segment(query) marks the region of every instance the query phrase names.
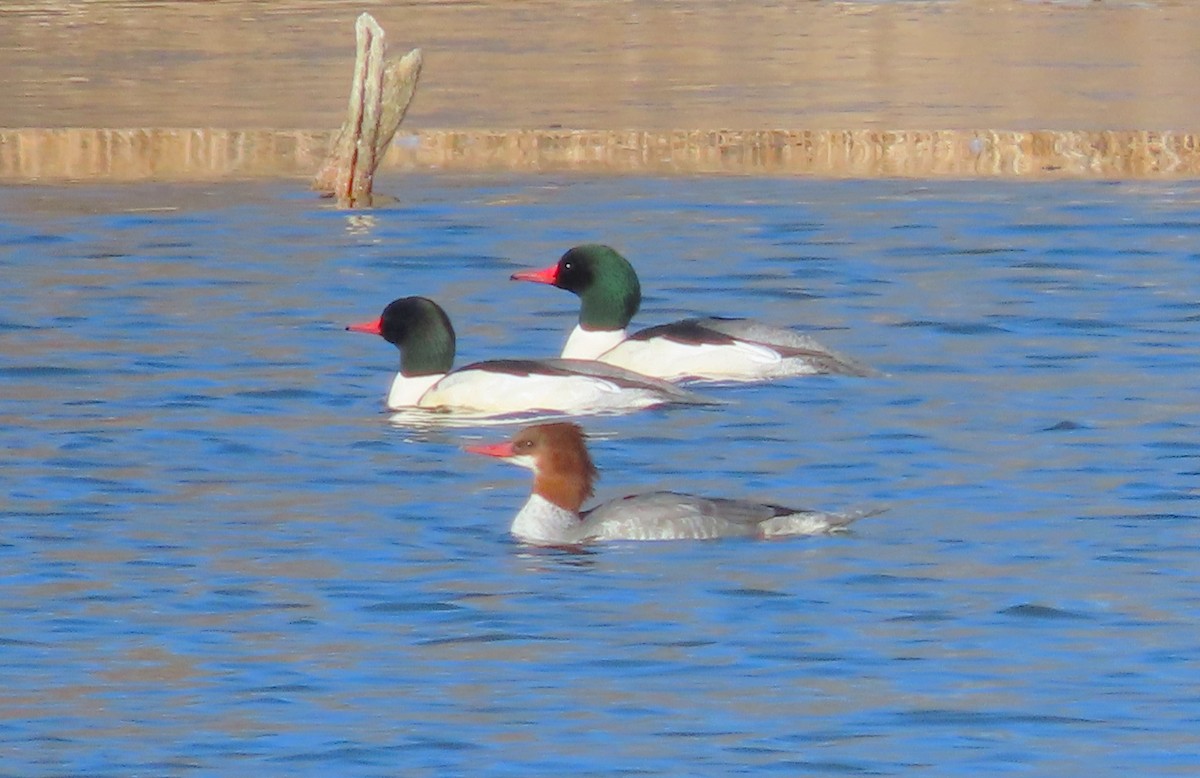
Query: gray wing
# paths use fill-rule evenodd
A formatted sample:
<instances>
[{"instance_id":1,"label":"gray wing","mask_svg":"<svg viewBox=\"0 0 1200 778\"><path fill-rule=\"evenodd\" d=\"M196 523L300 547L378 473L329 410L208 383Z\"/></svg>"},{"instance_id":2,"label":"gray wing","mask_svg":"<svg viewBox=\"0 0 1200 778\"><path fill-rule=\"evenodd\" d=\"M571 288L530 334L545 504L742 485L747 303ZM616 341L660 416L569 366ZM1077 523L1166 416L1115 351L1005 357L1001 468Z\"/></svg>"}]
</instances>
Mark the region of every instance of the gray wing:
<instances>
[{"instance_id":1,"label":"gray wing","mask_svg":"<svg viewBox=\"0 0 1200 778\"><path fill-rule=\"evenodd\" d=\"M882 512L880 508L846 513L833 513L725 498L709 498L671 492L653 492L614 500L585 513L580 528L580 541L607 540L652 540L707 539L726 537L778 537L823 534L839 531L858 519Z\"/></svg>"},{"instance_id":2,"label":"gray wing","mask_svg":"<svg viewBox=\"0 0 1200 778\"><path fill-rule=\"evenodd\" d=\"M584 514L582 530L588 540L622 539L643 540L700 539L759 535L759 525L771 519L796 513L794 509L782 506L667 492L653 492L618 499L604 504Z\"/></svg>"},{"instance_id":3,"label":"gray wing","mask_svg":"<svg viewBox=\"0 0 1200 778\"><path fill-rule=\"evenodd\" d=\"M800 358L811 364L820 371L825 373L863 377L876 376L879 372L867 365L828 348L812 337L786 328L769 325L753 320L715 317L686 320L697 328L705 329L724 336L776 348L784 357Z\"/></svg>"}]
</instances>

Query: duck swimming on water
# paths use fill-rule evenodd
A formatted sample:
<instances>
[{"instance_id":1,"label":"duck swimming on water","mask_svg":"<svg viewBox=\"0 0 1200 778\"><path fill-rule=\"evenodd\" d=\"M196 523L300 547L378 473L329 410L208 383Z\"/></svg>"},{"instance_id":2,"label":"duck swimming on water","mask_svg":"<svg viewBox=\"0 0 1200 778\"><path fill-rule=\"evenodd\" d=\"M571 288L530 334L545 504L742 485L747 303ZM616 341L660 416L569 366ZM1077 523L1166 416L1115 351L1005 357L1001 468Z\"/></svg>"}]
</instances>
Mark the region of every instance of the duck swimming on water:
<instances>
[{"instance_id":1,"label":"duck swimming on water","mask_svg":"<svg viewBox=\"0 0 1200 778\"><path fill-rule=\"evenodd\" d=\"M881 512L877 510L833 513L725 498L712 498L667 491L633 495L607 502L586 511L580 510L592 493L598 474L587 450L584 433L578 425L567 422L533 425L521 430L509 441L496 444L467 446L469 452L498 458L533 470L534 482L531 496L515 518L509 531L520 540L534 545L576 545L599 541L624 540L697 540L733 537L766 538L826 534L844 530L854 521Z\"/></svg>"},{"instance_id":2,"label":"duck swimming on water","mask_svg":"<svg viewBox=\"0 0 1200 778\"><path fill-rule=\"evenodd\" d=\"M390 410L417 408L500 415L536 411L587 413L629 411L669 404L710 404L708 400L659 379L644 376L616 366L580 359L555 359L541 360L511 359L477 362L453 371L456 342L454 330L443 308L427 298L414 296L393 300L376 320L348 326L347 330L379 335L401 351L401 365L388 393L387 404Z\"/></svg>"},{"instance_id":3,"label":"duck swimming on water","mask_svg":"<svg viewBox=\"0 0 1200 778\"><path fill-rule=\"evenodd\" d=\"M714 317L685 319L627 334L628 325L641 304L640 282L630 262L610 246L586 243L568 250L555 265L541 270L516 272L511 279L548 284L573 292L580 298L580 320L567 339L561 357L595 360L670 381L691 380L746 382L815 374L875 376L879 371L829 349L808 335L750 320Z\"/></svg>"}]
</instances>

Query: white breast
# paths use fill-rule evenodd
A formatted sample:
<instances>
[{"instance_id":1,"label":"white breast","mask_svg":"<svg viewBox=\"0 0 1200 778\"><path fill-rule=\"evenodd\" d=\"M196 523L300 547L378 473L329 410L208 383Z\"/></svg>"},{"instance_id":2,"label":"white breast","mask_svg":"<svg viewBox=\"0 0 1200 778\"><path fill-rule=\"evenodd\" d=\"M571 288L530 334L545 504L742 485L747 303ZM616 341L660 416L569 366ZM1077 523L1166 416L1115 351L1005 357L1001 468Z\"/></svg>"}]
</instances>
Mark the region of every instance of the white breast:
<instances>
[{"instance_id":1,"label":"white breast","mask_svg":"<svg viewBox=\"0 0 1200 778\"><path fill-rule=\"evenodd\" d=\"M517 538L525 542L544 545L575 542L579 527L579 516L552 503L535 493L529 499L514 519L509 531Z\"/></svg>"},{"instance_id":2,"label":"white breast","mask_svg":"<svg viewBox=\"0 0 1200 778\"><path fill-rule=\"evenodd\" d=\"M623 342L626 337L626 330L586 330L577 325L572 331L563 349L561 357L572 359L595 360L601 355Z\"/></svg>"},{"instance_id":3,"label":"white breast","mask_svg":"<svg viewBox=\"0 0 1200 778\"><path fill-rule=\"evenodd\" d=\"M387 405L389 409L395 410L418 407L422 396L428 391L430 387L437 383L446 374L436 374L423 376L407 377L398 372L393 381L387 399Z\"/></svg>"}]
</instances>

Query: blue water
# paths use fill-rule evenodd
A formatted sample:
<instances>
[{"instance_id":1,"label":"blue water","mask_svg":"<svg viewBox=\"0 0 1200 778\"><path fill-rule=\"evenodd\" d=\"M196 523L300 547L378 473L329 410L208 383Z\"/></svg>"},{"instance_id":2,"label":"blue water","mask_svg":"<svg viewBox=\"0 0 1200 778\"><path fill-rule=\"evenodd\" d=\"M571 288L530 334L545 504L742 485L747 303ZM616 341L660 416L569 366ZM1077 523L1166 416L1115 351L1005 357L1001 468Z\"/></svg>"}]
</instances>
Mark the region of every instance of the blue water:
<instances>
[{"instance_id":1,"label":"blue water","mask_svg":"<svg viewBox=\"0 0 1200 778\"><path fill-rule=\"evenodd\" d=\"M0 773L15 775L956 775L1193 775L1200 771L1200 417L1200 183L847 182L737 179L452 178L412 176L382 182L400 204L348 217L289 184L0 189L0 484ZM460 451L464 443L505 438L510 429L411 429L390 425L380 405L398 356L383 340L342 331L400 295L425 294L443 303L459 330L460 361L556 353L578 309L568 292L506 280L515 269L549 265L572 243L613 242L639 269L647 297L636 323L645 326L698 312L753 316L799 327L890 374L882 379L811 378L714 390L728 405L588 420L603 498L659 487L835 509L881 504L891 509L845 536L777 542L614 544L582 554L519 547L506 525L528 493L527 472Z\"/></svg>"}]
</instances>

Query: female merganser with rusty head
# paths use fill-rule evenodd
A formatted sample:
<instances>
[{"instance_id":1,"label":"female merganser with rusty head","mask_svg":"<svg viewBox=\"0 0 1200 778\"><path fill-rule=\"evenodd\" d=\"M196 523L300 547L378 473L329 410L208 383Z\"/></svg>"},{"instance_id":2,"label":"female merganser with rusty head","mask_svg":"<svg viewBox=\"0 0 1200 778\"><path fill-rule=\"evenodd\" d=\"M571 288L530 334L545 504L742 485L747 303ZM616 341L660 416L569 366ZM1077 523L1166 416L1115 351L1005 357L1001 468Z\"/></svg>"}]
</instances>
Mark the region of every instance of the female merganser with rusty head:
<instances>
[{"instance_id":1,"label":"female merganser with rusty head","mask_svg":"<svg viewBox=\"0 0 1200 778\"><path fill-rule=\"evenodd\" d=\"M811 374L876 375L878 371L831 350L809 336L750 320L713 317L687 319L626 334L626 328L642 302L639 279L629 262L612 247L590 243L569 249L556 265L542 270L514 273L511 279L546 283L575 293L581 300L579 321L562 349L562 358L592 359L667 380L754 381Z\"/></svg>"},{"instance_id":2,"label":"female merganser with rusty head","mask_svg":"<svg viewBox=\"0 0 1200 778\"><path fill-rule=\"evenodd\" d=\"M687 404L709 402L672 384L602 363L568 359L534 360L495 360L478 362L451 372L456 346L455 333L443 308L425 297L407 297L391 302L377 320L348 326L347 330L381 335L401 351L401 365L388 394L387 405L392 410L415 408L494 415L539 411L582 413L629 411L672 403Z\"/></svg>"},{"instance_id":3,"label":"female merganser with rusty head","mask_svg":"<svg viewBox=\"0 0 1200 778\"><path fill-rule=\"evenodd\" d=\"M733 499L709 498L663 491L623 497L581 513L582 504L593 494L593 484L598 475L585 445L582 429L573 423L561 422L530 426L517 433L509 442L465 447L470 452L499 458L529 468L534 471L534 486L530 498L513 521L510 532L520 540L536 545L575 545L604 540L654 540L709 539L728 537L770 538L831 533L845 529L852 521L880 512L829 513Z\"/></svg>"}]
</instances>

